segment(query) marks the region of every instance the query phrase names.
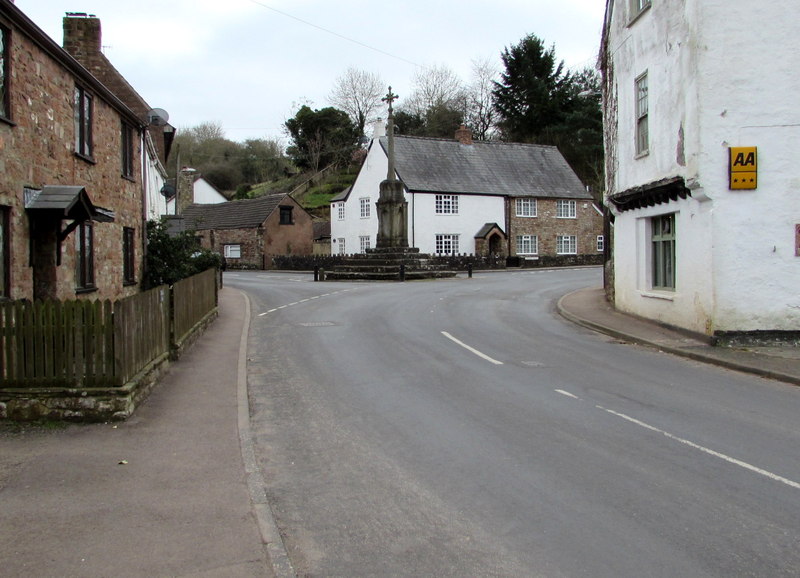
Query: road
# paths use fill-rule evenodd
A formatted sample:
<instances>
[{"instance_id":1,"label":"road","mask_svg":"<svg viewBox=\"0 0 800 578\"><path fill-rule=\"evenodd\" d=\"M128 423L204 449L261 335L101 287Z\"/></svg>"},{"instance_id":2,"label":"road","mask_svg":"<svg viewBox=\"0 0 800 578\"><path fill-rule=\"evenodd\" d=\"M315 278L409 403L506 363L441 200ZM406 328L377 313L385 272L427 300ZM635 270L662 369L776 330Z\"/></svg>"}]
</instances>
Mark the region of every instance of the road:
<instances>
[{"instance_id":1,"label":"road","mask_svg":"<svg viewBox=\"0 0 800 578\"><path fill-rule=\"evenodd\" d=\"M317 576L800 576L800 389L630 345L570 324L555 312L555 301L569 291L602 283L600 269L476 273L475 278L411 283L315 283L307 273L226 273L225 284L247 291L253 307L247 362L252 431L275 517L296 573Z\"/></svg>"}]
</instances>

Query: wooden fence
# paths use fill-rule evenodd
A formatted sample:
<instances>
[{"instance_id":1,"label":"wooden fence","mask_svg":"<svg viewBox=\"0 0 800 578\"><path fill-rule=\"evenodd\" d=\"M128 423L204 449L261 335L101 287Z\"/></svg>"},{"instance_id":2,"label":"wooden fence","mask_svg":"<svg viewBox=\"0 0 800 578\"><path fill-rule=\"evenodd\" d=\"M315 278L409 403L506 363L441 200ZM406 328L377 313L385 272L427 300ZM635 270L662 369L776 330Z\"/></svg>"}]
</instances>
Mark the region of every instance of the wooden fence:
<instances>
[{"instance_id":1,"label":"wooden fence","mask_svg":"<svg viewBox=\"0 0 800 578\"><path fill-rule=\"evenodd\" d=\"M34 302L19 301L0 303L0 387L30 388L43 387L106 387L123 385L155 359L169 352L172 345L184 337L196 323L216 307L216 270L210 270L180 282L173 288L162 286L116 302L83 300ZM180 334L173 328L180 326ZM177 319L179 309L181 320Z\"/></svg>"},{"instance_id":2,"label":"wooden fence","mask_svg":"<svg viewBox=\"0 0 800 578\"><path fill-rule=\"evenodd\" d=\"M174 320L173 337L174 342L179 343L204 316L216 306L217 298L216 269L210 269L204 272L182 280L175 283L173 287Z\"/></svg>"}]
</instances>

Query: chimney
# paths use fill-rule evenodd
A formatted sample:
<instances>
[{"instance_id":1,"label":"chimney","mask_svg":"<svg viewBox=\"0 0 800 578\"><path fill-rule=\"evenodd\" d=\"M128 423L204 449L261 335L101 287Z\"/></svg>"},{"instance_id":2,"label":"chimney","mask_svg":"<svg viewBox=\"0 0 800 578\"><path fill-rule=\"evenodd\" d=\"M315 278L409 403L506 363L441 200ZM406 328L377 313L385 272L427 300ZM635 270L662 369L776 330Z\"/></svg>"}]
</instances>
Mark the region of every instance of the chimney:
<instances>
[{"instance_id":1,"label":"chimney","mask_svg":"<svg viewBox=\"0 0 800 578\"><path fill-rule=\"evenodd\" d=\"M94 15L82 13L67 12L63 20L63 48L76 59L82 62L101 53L101 24L99 19Z\"/></svg>"},{"instance_id":2,"label":"chimney","mask_svg":"<svg viewBox=\"0 0 800 578\"><path fill-rule=\"evenodd\" d=\"M176 214L182 215L185 208L194 203L194 185L196 170L188 167L183 167L180 172L177 183Z\"/></svg>"},{"instance_id":3,"label":"chimney","mask_svg":"<svg viewBox=\"0 0 800 578\"><path fill-rule=\"evenodd\" d=\"M455 130L455 139L464 145L473 145L473 140L471 130L462 124L459 129Z\"/></svg>"},{"instance_id":4,"label":"chimney","mask_svg":"<svg viewBox=\"0 0 800 578\"><path fill-rule=\"evenodd\" d=\"M372 137L373 139L382 137L386 136L386 123L383 119L379 118L372 124L372 129L373 133Z\"/></svg>"}]
</instances>

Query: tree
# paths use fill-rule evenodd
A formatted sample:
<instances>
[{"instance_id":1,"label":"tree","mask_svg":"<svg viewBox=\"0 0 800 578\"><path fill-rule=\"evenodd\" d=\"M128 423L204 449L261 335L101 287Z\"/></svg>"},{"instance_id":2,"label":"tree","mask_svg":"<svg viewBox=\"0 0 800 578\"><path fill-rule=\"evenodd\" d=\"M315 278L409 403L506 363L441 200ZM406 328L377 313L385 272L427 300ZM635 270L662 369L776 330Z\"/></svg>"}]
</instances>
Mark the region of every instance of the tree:
<instances>
[{"instance_id":1,"label":"tree","mask_svg":"<svg viewBox=\"0 0 800 578\"><path fill-rule=\"evenodd\" d=\"M375 112L381 108L381 99L385 86L379 75L350 67L342 76L337 79L329 97L330 103L348 114L356 128L359 137L364 136L366 122L371 120Z\"/></svg>"},{"instance_id":2,"label":"tree","mask_svg":"<svg viewBox=\"0 0 800 578\"><path fill-rule=\"evenodd\" d=\"M505 49L501 56L505 69L501 74L501 81L496 83L493 93L496 110L500 117L499 126L504 139L516 142L535 142L546 144L548 129L563 122L570 94L571 76L564 68L564 62L556 62L555 48L545 49L542 40L533 35L527 35L518 44Z\"/></svg>"},{"instance_id":3,"label":"tree","mask_svg":"<svg viewBox=\"0 0 800 578\"><path fill-rule=\"evenodd\" d=\"M494 83L498 72L489 59L473 60L472 65L473 78L466 92L466 112L464 121L471 129L476 140L489 140L495 136L497 117L497 113L494 107L493 94Z\"/></svg>"},{"instance_id":4,"label":"tree","mask_svg":"<svg viewBox=\"0 0 800 578\"><path fill-rule=\"evenodd\" d=\"M359 136L356 127L344 111L331 107L315 110L303 105L294 117L284 123L293 143L286 151L298 167L306 168L316 171L328 166L348 163L357 144Z\"/></svg>"},{"instance_id":5,"label":"tree","mask_svg":"<svg viewBox=\"0 0 800 578\"><path fill-rule=\"evenodd\" d=\"M423 116L430 110L436 108L446 107L458 110L463 106L465 92L462 81L452 70L442 65L417 70L413 79L414 90L411 95L401 107L411 114Z\"/></svg>"},{"instance_id":6,"label":"tree","mask_svg":"<svg viewBox=\"0 0 800 578\"><path fill-rule=\"evenodd\" d=\"M520 43L505 50L501 56L505 69L493 91L495 108L500 118L498 124L503 138L509 141L556 145L583 183L597 191L601 190L603 181L603 142L602 115L599 98L600 90L600 78L595 70L588 68L574 74L565 70L563 62L556 61L555 48L545 49L543 42L535 36L527 35Z\"/></svg>"}]
</instances>

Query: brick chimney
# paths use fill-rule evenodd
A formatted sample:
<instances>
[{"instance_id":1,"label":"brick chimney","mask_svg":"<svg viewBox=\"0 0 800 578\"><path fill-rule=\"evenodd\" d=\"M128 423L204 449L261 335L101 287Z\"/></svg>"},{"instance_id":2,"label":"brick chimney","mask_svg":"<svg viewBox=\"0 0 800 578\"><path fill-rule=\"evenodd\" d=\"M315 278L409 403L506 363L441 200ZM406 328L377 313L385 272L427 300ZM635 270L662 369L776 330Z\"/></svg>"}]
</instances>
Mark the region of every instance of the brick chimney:
<instances>
[{"instance_id":1,"label":"brick chimney","mask_svg":"<svg viewBox=\"0 0 800 578\"><path fill-rule=\"evenodd\" d=\"M101 54L101 22L96 16L83 13L68 13L63 19L63 48L70 54L82 63L93 62L95 57Z\"/></svg>"},{"instance_id":2,"label":"brick chimney","mask_svg":"<svg viewBox=\"0 0 800 578\"><path fill-rule=\"evenodd\" d=\"M473 140L471 130L462 124L459 129L455 130L455 139L464 145L473 145Z\"/></svg>"}]
</instances>

